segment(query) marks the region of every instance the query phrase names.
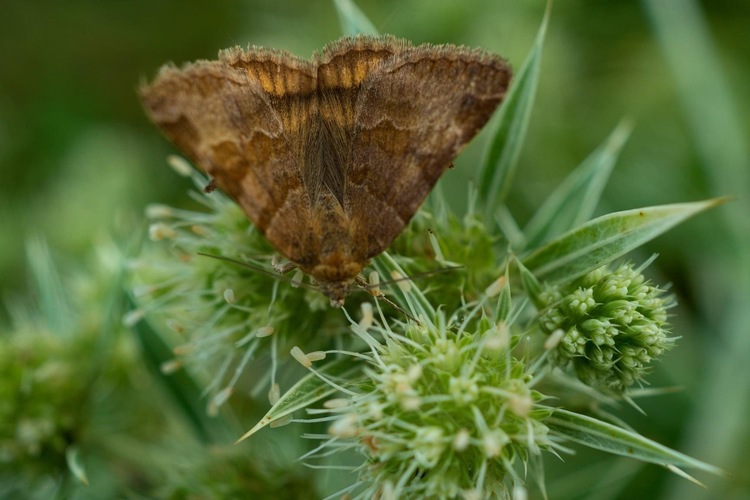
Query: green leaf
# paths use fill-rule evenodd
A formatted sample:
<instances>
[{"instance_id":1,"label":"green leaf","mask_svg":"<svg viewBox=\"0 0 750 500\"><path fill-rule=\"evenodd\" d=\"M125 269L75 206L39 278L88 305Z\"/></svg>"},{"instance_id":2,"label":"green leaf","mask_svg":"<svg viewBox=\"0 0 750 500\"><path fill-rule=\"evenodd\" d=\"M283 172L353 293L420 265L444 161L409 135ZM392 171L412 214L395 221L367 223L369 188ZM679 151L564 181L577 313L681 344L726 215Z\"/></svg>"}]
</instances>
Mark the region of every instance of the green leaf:
<instances>
[{"instance_id":1,"label":"green leaf","mask_svg":"<svg viewBox=\"0 0 750 500\"><path fill-rule=\"evenodd\" d=\"M676 466L693 468L703 470L713 474L724 474L721 469L678 452L633 432L591 417L560 409L556 409L552 415L544 421L549 428L573 441L591 448L622 456L628 457L647 462L668 466Z\"/></svg>"},{"instance_id":2,"label":"green leaf","mask_svg":"<svg viewBox=\"0 0 750 500\"><path fill-rule=\"evenodd\" d=\"M597 268L625 254L659 235L695 214L723 203L725 198L718 198L699 202L664 205L612 213L595 219L561 236L522 259L523 264L533 272L538 279L553 282L573 279Z\"/></svg>"},{"instance_id":3,"label":"green leaf","mask_svg":"<svg viewBox=\"0 0 750 500\"><path fill-rule=\"evenodd\" d=\"M524 230L526 241L526 248L534 249L552 237L563 233L585 222L590 219L599 201L604 188L621 150L632 130L632 123L628 120L623 120L602 145L599 147L572 172L547 199L529 222Z\"/></svg>"},{"instance_id":4,"label":"green leaf","mask_svg":"<svg viewBox=\"0 0 750 500\"><path fill-rule=\"evenodd\" d=\"M221 427L221 423L217 419L209 420L202 402L201 390L198 384L186 370L179 370L167 376L163 374L161 368L163 364L174 359L174 352L158 331L151 324L147 319L142 318L129 325L141 347L141 356L144 364L154 378L162 383L167 392L171 397L176 406L191 425L197 436L204 442L210 443L219 435L215 427ZM129 296L129 304L132 311L141 312L135 308L135 301Z\"/></svg>"},{"instance_id":5,"label":"green leaf","mask_svg":"<svg viewBox=\"0 0 750 500\"><path fill-rule=\"evenodd\" d=\"M378 35L378 31L373 24L361 10L356 5L352 0L332 0L337 11L342 32L346 35L355 35L359 34Z\"/></svg>"},{"instance_id":6,"label":"green leaf","mask_svg":"<svg viewBox=\"0 0 750 500\"><path fill-rule=\"evenodd\" d=\"M296 411L307 407L320 400L329 396L339 390L317 375L322 373L326 378L337 377L345 379L350 379L360 371L362 366L347 356L330 363L315 372L310 372L286 392L256 425L241 437L237 442L243 441L264 427L289 415Z\"/></svg>"},{"instance_id":7,"label":"green leaf","mask_svg":"<svg viewBox=\"0 0 750 500\"><path fill-rule=\"evenodd\" d=\"M532 109L539 77L542 51L550 10L549 5L531 51L529 55L516 75L507 96L500 109L500 114L494 124L490 140L487 145L479 173L479 190L480 202L483 207L485 221L492 221L497 210L506 197L521 149Z\"/></svg>"}]
</instances>

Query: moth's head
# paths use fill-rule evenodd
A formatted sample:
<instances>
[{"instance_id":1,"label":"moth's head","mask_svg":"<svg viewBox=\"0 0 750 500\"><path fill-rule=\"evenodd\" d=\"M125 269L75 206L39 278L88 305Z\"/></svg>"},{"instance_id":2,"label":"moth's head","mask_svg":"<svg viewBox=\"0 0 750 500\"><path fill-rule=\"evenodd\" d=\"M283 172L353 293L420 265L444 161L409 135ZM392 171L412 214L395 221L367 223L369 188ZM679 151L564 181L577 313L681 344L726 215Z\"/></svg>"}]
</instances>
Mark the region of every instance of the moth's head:
<instances>
[{"instance_id":1,"label":"moth's head","mask_svg":"<svg viewBox=\"0 0 750 500\"><path fill-rule=\"evenodd\" d=\"M347 281L324 282L319 282L320 292L329 298L331 306L334 307L339 308L343 306L345 298L351 291L352 280L345 280Z\"/></svg>"}]
</instances>

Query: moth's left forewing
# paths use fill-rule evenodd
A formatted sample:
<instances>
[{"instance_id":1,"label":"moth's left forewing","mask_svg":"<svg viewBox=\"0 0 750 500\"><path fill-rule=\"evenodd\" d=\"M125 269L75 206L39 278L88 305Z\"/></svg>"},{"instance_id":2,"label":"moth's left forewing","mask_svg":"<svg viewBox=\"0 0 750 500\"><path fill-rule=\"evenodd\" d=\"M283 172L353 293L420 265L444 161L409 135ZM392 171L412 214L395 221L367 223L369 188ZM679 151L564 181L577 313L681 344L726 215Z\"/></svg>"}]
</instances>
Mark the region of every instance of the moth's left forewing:
<instances>
[{"instance_id":1,"label":"moth's left forewing","mask_svg":"<svg viewBox=\"0 0 750 500\"><path fill-rule=\"evenodd\" d=\"M355 246L363 252L362 258L369 258L382 252L402 230L422 203L443 171L450 166L455 157L489 119L507 91L512 72L502 58L482 51L447 45L441 46L421 45L396 54L373 69L363 82L355 108L355 124L350 165L347 174L347 203Z\"/></svg>"},{"instance_id":2,"label":"moth's left forewing","mask_svg":"<svg viewBox=\"0 0 750 500\"><path fill-rule=\"evenodd\" d=\"M178 68L172 65L164 67L154 80L140 89L141 98L150 117L174 143L214 180L216 185L238 202L250 219L281 253L292 260L301 261L311 253L310 212L299 170L302 136L310 117L316 94L315 74L310 63L285 52L258 48L246 50L235 48L221 52L218 61L201 61Z\"/></svg>"}]
</instances>

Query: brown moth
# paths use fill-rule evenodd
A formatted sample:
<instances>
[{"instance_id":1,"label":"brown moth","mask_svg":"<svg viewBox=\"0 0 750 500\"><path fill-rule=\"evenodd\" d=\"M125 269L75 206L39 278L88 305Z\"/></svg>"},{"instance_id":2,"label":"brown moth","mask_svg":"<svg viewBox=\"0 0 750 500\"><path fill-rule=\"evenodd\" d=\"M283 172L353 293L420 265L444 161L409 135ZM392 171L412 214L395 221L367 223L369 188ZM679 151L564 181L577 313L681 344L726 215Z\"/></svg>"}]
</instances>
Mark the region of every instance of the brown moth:
<instances>
[{"instance_id":1,"label":"brown moth","mask_svg":"<svg viewBox=\"0 0 750 500\"><path fill-rule=\"evenodd\" d=\"M352 285L369 260L383 252L407 224L439 178L460 151L485 124L504 97L512 75L504 59L481 50L449 45L411 45L408 41L390 36L346 37L328 44L309 61L284 51L255 47L245 50L234 48L220 52L218 61L198 61L180 69L170 64L162 68L153 82L141 87L141 98L150 117L179 148L213 179L212 183L232 197L275 248L301 270L313 277L334 306L341 306Z\"/></svg>"}]
</instances>

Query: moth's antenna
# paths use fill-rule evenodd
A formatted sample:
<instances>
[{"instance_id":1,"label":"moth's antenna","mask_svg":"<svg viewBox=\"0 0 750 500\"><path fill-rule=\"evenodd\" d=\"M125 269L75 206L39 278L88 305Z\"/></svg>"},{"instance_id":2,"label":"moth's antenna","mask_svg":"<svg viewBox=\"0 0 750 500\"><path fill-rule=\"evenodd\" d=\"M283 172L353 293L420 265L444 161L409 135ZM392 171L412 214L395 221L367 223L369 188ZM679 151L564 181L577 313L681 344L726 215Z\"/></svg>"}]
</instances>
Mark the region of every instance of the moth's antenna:
<instances>
[{"instance_id":1,"label":"moth's antenna","mask_svg":"<svg viewBox=\"0 0 750 500\"><path fill-rule=\"evenodd\" d=\"M234 259L228 257L201 252L198 252L199 255L227 262L250 269L254 271L291 284L295 287L301 287L307 289L319 291L319 289L309 284L284 275L277 272L270 271L266 269L256 265Z\"/></svg>"},{"instance_id":2,"label":"moth's antenna","mask_svg":"<svg viewBox=\"0 0 750 500\"><path fill-rule=\"evenodd\" d=\"M380 283L374 284L369 283L360 275L355 278L355 282L363 289L370 292L373 297L384 302L406 316L406 317L419 324L420 322L397 304L376 289L379 287Z\"/></svg>"},{"instance_id":3,"label":"moth's antenna","mask_svg":"<svg viewBox=\"0 0 750 500\"><path fill-rule=\"evenodd\" d=\"M369 291L376 298L390 305L410 319L419 324L419 321L379 291L378 288L384 285L391 285L406 281L411 281L429 276L450 272L463 268L465 266L449 266L451 267L442 268L423 272L412 275L381 282L379 280L375 283L371 283L365 280L361 275L357 277L355 281L361 288Z\"/></svg>"},{"instance_id":4,"label":"moth's antenna","mask_svg":"<svg viewBox=\"0 0 750 500\"><path fill-rule=\"evenodd\" d=\"M465 266L450 266L448 267L426 271L411 275L379 282L377 285L372 285L368 283L365 283L365 288L371 289L379 286L396 284L400 282L408 281L412 281L439 274L443 274L465 268Z\"/></svg>"}]
</instances>

